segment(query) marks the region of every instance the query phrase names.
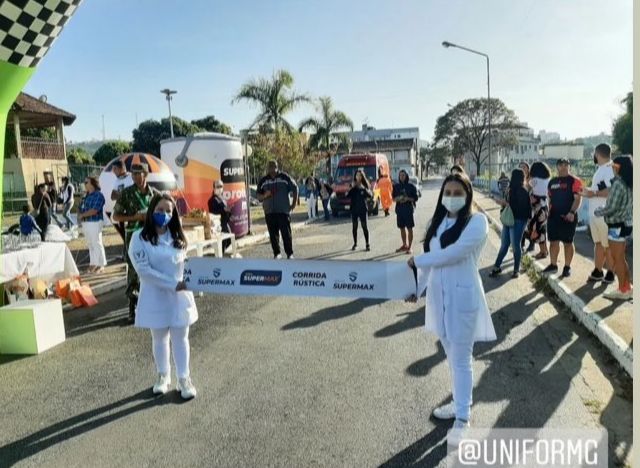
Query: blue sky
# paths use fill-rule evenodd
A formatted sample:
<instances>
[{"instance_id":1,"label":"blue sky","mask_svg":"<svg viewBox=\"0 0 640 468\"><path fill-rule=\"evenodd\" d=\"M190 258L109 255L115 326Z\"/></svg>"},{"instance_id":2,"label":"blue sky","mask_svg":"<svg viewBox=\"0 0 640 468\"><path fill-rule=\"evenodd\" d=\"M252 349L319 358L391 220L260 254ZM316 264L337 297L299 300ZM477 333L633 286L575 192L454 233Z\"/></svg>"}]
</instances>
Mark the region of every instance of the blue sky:
<instances>
[{"instance_id":1,"label":"blue sky","mask_svg":"<svg viewBox=\"0 0 640 468\"><path fill-rule=\"evenodd\" d=\"M456 49L444 49L440 44L444 39L490 54L492 96L499 97L535 130L556 131L567 138L610 132L612 120L623 110L618 101L632 88L632 0L278 0L85 0L43 61L25 91L36 96L46 94L50 102L78 115L75 123L66 129L67 138L74 141L101 138L104 113L107 138L130 139L137 120L167 116L167 104L159 90L168 86L179 91L173 102L174 114L190 120L212 113L238 131L250 123L257 111L246 103L231 105L231 99L243 82L253 77L268 76L276 69L285 68L294 75L296 89L316 96L327 95L360 126L366 118L373 127L419 126L423 139L431 137L436 118L459 99L486 96L485 59ZM307 105L289 116L293 125L315 111Z\"/></svg>"}]
</instances>

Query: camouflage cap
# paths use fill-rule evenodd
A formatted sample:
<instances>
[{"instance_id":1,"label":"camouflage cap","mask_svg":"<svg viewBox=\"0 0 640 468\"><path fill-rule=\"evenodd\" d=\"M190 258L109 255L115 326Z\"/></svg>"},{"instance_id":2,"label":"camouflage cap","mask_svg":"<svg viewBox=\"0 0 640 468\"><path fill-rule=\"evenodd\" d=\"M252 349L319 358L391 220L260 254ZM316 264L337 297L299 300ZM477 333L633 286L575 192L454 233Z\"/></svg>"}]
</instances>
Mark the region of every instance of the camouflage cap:
<instances>
[{"instance_id":1,"label":"camouflage cap","mask_svg":"<svg viewBox=\"0 0 640 468\"><path fill-rule=\"evenodd\" d=\"M149 172L149 168L148 164L142 163L138 164L132 164L131 167L130 172L133 173L143 173L148 174Z\"/></svg>"}]
</instances>

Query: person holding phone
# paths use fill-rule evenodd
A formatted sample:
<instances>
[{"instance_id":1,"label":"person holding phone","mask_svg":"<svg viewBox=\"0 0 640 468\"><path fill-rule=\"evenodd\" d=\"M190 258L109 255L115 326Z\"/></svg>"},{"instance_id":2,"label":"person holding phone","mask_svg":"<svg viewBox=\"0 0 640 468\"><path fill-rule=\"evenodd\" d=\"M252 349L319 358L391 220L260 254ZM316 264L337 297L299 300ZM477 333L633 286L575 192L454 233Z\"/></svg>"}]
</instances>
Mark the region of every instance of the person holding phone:
<instances>
[{"instance_id":1,"label":"person holding phone","mask_svg":"<svg viewBox=\"0 0 640 468\"><path fill-rule=\"evenodd\" d=\"M183 277L187 243L174 199L169 195L154 195L149 205L142 229L133 232L128 251L130 259L140 279L140 290L135 319L135 327L151 329L153 355L157 371L157 377L153 389L153 394L163 394L167 392L171 383L170 360L170 345L173 352L173 357L177 375L177 390L182 398L186 400L196 397L197 393L190 376L189 362L190 358L189 327L198 320L198 314L193 293L187 290Z\"/></svg>"},{"instance_id":2,"label":"person holding phone","mask_svg":"<svg viewBox=\"0 0 640 468\"><path fill-rule=\"evenodd\" d=\"M397 254L403 252L408 254L412 254L413 230L415 225L414 216L415 204L418 198L417 192L417 188L410 182L408 174L404 169L399 171L399 179L398 183L394 184L392 193L396 206L397 226L400 230L402 243L402 246L396 250Z\"/></svg>"}]
</instances>

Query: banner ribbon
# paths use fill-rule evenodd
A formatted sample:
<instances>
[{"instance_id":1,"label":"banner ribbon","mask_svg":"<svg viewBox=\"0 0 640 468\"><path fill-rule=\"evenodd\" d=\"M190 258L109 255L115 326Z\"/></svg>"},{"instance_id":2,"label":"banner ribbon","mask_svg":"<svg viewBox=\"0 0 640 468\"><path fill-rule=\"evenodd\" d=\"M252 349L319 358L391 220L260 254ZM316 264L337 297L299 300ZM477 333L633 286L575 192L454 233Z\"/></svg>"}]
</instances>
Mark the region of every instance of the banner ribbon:
<instances>
[{"instance_id":1,"label":"banner ribbon","mask_svg":"<svg viewBox=\"0 0 640 468\"><path fill-rule=\"evenodd\" d=\"M370 298L377 299L404 299L416 293L416 280L413 270L404 262L286 260L234 259L199 257L187 258L185 263L184 280L190 291L220 294L247 295L327 297Z\"/></svg>"}]
</instances>

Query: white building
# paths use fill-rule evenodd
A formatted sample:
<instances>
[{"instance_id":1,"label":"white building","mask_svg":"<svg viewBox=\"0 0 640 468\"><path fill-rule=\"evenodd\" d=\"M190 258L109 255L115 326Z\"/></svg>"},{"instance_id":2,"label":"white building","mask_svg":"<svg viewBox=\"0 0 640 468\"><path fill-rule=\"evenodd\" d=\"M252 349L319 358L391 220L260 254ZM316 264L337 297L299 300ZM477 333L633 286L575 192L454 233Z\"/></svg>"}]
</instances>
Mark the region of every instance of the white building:
<instances>
[{"instance_id":1,"label":"white building","mask_svg":"<svg viewBox=\"0 0 640 468\"><path fill-rule=\"evenodd\" d=\"M556 143L561 141L560 134L556 132L548 132L545 130L540 130L538 134L538 138L540 139L540 143L544 145L550 143Z\"/></svg>"},{"instance_id":2,"label":"white building","mask_svg":"<svg viewBox=\"0 0 640 468\"><path fill-rule=\"evenodd\" d=\"M492 174L508 173L521 162L525 161L530 164L535 161L540 159L540 153L541 147L539 138L535 136L534 130L528 127L527 123L521 123L508 131L513 132L515 139L514 144L508 147L493 147L491 157L490 165ZM471 153L468 152L464 154L465 168L469 174L475 176L477 171L477 165ZM487 158L482 165L480 172L483 173L489 170L489 161ZM481 159L485 159L488 152L488 145L485 144Z\"/></svg>"},{"instance_id":3,"label":"white building","mask_svg":"<svg viewBox=\"0 0 640 468\"><path fill-rule=\"evenodd\" d=\"M551 143L543 146L543 158L551 161L552 162L562 158L566 158L572 161L581 161L584 157L584 144L580 143L564 142L559 143Z\"/></svg>"},{"instance_id":4,"label":"white building","mask_svg":"<svg viewBox=\"0 0 640 468\"><path fill-rule=\"evenodd\" d=\"M345 133L352 143L351 152L360 152L364 151L381 153L386 155L389 162L392 178L396 179L400 170L404 169L411 176L421 177L421 166L419 160L420 143L424 140L420 140L419 127L379 129L363 124L361 130ZM346 153L346 148L341 147L331 162L334 169L340 157Z\"/></svg>"}]
</instances>

